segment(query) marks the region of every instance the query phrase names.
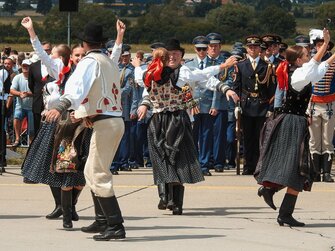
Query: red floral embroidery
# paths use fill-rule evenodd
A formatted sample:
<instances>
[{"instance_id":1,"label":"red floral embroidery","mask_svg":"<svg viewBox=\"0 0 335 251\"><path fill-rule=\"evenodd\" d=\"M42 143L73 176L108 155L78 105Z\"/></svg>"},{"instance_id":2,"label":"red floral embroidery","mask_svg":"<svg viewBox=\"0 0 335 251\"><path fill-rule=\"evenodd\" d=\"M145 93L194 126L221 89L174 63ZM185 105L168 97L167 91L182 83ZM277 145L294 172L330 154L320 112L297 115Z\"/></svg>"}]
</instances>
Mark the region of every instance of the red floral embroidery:
<instances>
[{"instance_id":1,"label":"red floral embroidery","mask_svg":"<svg viewBox=\"0 0 335 251\"><path fill-rule=\"evenodd\" d=\"M88 102L88 98L85 98L82 102L81 104L84 104Z\"/></svg>"},{"instance_id":2,"label":"red floral embroidery","mask_svg":"<svg viewBox=\"0 0 335 251\"><path fill-rule=\"evenodd\" d=\"M110 103L108 99L106 98L104 98L104 105L108 105Z\"/></svg>"}]
</instances>

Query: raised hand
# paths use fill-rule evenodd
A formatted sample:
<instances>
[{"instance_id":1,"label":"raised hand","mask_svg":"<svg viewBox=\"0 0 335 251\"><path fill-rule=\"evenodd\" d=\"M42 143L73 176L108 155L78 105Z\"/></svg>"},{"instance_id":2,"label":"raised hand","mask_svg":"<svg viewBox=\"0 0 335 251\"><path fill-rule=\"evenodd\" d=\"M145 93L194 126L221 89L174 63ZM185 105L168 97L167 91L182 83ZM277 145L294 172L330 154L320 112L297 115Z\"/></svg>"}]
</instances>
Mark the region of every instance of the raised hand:
<instances>
[{"instance_id":1,"label":"raised hand","mask_svg":"<svg viewBox=\"0 0 335 251\"><path fill-rule=\"evenodd\" d=\"M324 42L328 44L330 40L330 36L329 29L328 31L325 27L323 30L323 34Z\"/></svg>"},{"instance_id":2,"label":"raised hand","mask_svg":"<svg viewBox=\"0 0 335 251\"><path fill-rule=\"evenodd\" d=\"M30 17L26 17L22 19L21 24L22 26L26 28L31 38L34 39L36 36L36 34L33 27L33 23L31 18Z\"/></svg>"},{"instance_id":3,"label":"raised hand","mask_svg":"<svg viewBox=\"0 0 335 251\"><path fill-rule=\"evenodd\" d=\"M33 27L33 23L30 17L26 17L22 19L21 24L21 25L27 29L32 29Z\"/></svg>"},{"instance_id":4,"label":"raised hand","mask_svg":"<svg viewBox=\"0 0 335 251\"><path fill-rule=\"evenodd\" d=\"M116 23L116 28L118 33L123 34L124 34L126 29L126 25L120 20L118 19Z\"/></svg>"}]
</instances>

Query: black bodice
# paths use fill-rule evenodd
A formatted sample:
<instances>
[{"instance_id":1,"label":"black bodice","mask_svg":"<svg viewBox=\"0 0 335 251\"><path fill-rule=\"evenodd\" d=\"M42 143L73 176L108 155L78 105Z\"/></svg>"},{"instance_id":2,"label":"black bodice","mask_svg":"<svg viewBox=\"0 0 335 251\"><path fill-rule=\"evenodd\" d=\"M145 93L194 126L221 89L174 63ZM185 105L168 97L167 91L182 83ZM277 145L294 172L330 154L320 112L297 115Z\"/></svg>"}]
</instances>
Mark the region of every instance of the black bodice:
<instances>
[{"instance_id":1,"label":"black bodice","mask_svg":"<svg viewBox=\"0 0 335 251\"><path fill-rule=\"evenodd\" d=\"M283 105L282 110L283 113L293 114L302 116L306 116L306 112L311 95L312 91L312 87L311 83L306 86L300 91L299 92L293 89L290 82L289 85L286 96L286 99ZM289 75L289 80L291 83L291 76L293 72L292 70Z\"/></svg>"}]
</instances>

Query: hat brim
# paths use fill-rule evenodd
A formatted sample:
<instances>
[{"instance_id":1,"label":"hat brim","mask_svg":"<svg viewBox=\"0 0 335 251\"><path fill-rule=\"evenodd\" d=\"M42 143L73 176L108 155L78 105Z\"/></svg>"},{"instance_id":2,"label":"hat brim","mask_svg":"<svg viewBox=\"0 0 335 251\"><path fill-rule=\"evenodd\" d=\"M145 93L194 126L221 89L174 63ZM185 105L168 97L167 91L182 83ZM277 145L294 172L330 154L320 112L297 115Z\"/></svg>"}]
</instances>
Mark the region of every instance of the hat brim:
<instances>
[{"instance_id":1,"label":"hat brim","mask_svg":"<svg viewBox=\"0 0 335 251\"><path fill-rule=\"evenodd\" d=\"M84 33L80 33L75 36L75 37L80 40L88 43L95 44L105 43L105 42L109 39L104 37L96 40L96 39L85 37Z\"/></svg>"},{"instance_id":2,"label":"hat brim","mask_svg":"<svg viewBox=\"0 0 335 251\"><path fill-rule=\"evenodd\" d=\"M126 51L122 53L121 56L125 56L130 55L130 52L128 51Z\"/></svg>"}]
</instances>

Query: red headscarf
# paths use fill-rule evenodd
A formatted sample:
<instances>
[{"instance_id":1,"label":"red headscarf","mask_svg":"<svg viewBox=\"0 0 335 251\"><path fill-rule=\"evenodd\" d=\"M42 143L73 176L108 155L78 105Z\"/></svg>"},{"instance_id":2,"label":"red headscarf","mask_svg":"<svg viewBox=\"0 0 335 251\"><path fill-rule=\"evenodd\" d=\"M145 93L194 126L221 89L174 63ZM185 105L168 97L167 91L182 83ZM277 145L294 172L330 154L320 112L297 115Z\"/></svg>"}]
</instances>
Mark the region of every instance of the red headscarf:
<instances>
[{"instance_id":1,"label":"red headscarf","mask_svg":"<svg viewBox=\"0 0 335 251\"><path fill-rule=\"evenodd\" d=\"M149 88L151 87L151 82L153 81L157 82L157 81L161 80L161 76L163 69L163 63L160 58L155 58L148 66L144 81L146 87Z\"/></svg>"},{"instance_id":2,"label":"red headscarf","mask_svg":"<svg viewBox=\"0 0 335 251\"><path fill-rule=\"evenodd\" d=\"M276 72L278 84L279 89L282 90L288 90L288 71L289 65L288 61L284 60L278 66Z\"/></svg>"}]
</instances>

